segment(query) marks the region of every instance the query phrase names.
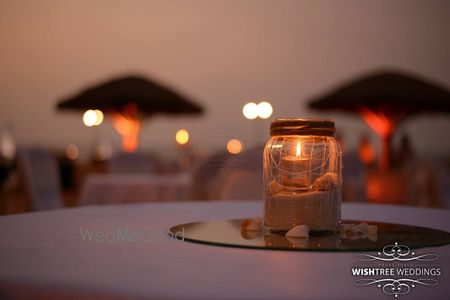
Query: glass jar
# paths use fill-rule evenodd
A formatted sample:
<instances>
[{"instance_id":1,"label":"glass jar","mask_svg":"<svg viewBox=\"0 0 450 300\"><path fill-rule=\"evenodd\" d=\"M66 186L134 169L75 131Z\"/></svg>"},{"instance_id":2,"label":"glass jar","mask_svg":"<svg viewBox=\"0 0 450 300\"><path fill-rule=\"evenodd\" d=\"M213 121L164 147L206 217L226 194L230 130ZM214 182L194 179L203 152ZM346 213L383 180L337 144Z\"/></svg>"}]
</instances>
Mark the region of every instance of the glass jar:
<instances>
[{"instance_id":1,"label":"glass jar","mask_svg":"<svg viewBox=\"0 0 450 300\"><path fill-rule=\"evenodd\" d=\"M341 153L340 147L334 138L335 126L333 121L326 119L308 119L286 118L273 121L270 128L271 137L265 146L263 159L264 173L264 226L272 232L285 232L298 225L308 225L311 234L337 231L340 222L341 190L342 190Z\"/></svg>"}]
</instances>

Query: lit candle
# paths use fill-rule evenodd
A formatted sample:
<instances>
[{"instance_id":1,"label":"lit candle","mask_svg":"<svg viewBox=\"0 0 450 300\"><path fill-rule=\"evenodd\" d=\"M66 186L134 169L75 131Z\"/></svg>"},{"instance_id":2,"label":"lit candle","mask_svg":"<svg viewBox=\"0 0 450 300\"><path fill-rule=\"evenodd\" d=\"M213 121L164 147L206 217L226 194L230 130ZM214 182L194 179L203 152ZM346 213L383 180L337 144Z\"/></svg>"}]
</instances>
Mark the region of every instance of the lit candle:
<instances>
[{"instance_id":1,"label":"lit candle","mask_svg":"<svg viewBox=\"0 0 450 300\"><path fill-rule=\"evenodd\" d=\"M280 184L290 190L299 191L309 191L311 184L310 167L311 161L309 156L305 155L304 148L302 152L302 146L300 141L297 141L295 148L295 155L287 155L282 158L281 169L281 180Z\"/></svg>"},{"instance_id":2,"label":"lit candle","mask_svg":"<svg viewBox=\"0 0 450 300\"><path fill-rule=\"evenodd\" d=\"M264 203L264 226L272 232L280 232L285 233L297 226L304 225L308 227L311 234L337 231L340 219L341 185L341 154L337 143L334 139L334 123L328 120L288 119L279 119L271 123L271 138L267 143L264 152L264 182L265 186Z\"/></svg>"}]
</instances>

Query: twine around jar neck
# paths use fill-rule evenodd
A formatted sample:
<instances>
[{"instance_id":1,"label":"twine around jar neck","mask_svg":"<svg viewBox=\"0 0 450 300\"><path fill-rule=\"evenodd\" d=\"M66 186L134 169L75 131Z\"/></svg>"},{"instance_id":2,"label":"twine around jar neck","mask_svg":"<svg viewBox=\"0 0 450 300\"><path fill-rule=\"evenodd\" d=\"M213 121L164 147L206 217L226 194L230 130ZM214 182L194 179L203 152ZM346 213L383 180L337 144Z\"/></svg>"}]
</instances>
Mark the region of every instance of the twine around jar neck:
<instances>
[{"instance_id":1,"label":"twine around jar neck","mask_svg":"<svg viewBox=\"0 0 450 300\"><path fill-rule=\"evenodd\" d=\"M335 125L333 121L329 119L288 118L282 118L274 120L271 124L270 129L270 136L287 135L305 135L328 136L333 137L335 132Z\"/></svg>"}]
</instances>

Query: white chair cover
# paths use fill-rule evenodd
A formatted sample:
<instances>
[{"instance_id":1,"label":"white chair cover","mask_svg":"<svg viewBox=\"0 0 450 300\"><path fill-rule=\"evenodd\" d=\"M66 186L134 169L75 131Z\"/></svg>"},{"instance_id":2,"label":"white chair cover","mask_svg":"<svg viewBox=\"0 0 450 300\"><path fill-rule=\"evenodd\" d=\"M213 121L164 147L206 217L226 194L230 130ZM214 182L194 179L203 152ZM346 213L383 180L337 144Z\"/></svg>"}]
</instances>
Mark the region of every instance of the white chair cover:
<instances>
[{"instance_id":1,"label":"white chair cover","mask_svg":"<svg viewBox=\"0 0 450 300\"><path fill-rule=\"evenodd\" d=\"M47 150L35 148L27 149L22 148L18 152L18 156L19 168L23 175L25 186L29 196L32 210L37 211L62 208L64 206L61 191L58 166L55 160Z\"/></svg>"}]
</instances>

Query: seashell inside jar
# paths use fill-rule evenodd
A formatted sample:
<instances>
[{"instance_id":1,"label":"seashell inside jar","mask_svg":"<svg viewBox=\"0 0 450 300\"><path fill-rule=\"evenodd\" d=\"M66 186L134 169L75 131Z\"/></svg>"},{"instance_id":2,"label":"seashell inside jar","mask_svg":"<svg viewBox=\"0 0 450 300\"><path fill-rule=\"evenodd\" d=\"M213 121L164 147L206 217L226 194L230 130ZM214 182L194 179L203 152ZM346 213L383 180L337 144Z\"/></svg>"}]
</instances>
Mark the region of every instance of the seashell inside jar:
<instances>
[{"instance_id":1,"label":"seashell inside jar","mask_svg":"<svg viewBox=\"0 0 450 300\"><path fill-rule=\"evenodd\" d=\"M265 186L264 203L264 226L272 232L286 232L299 225L308 226L310 234L324 233L337 231L340 221L341 192L342 188L341 171L341 153L340 148L334 137L334 122L329 120L313 119L276 119L271 126L271 136L264 150L264 182Z\"/></svg>"}]
</instances>

